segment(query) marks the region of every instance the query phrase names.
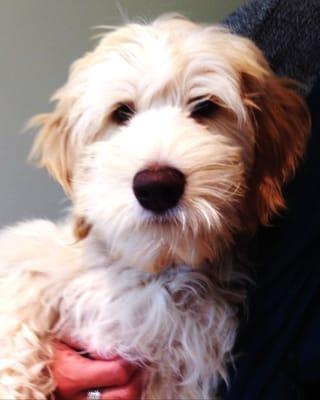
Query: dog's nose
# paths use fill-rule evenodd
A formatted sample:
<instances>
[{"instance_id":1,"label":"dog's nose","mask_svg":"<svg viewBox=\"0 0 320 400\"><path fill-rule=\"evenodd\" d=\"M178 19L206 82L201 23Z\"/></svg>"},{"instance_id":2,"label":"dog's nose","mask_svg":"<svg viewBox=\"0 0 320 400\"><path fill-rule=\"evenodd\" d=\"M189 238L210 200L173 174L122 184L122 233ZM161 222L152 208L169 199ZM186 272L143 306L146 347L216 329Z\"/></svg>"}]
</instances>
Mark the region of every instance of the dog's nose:
<instances>
[{"instance_id":1,"label":"dog's nose","mask_svg":"<svg viewBox=\"0 0 320 400\"><path fill-rule=\"evenodd\" d=\"M185 177L183 173L176 169L171 167L149 167L151 168L138 172L135 176L133 182L133 190L137 199L143 208L159 214L177 205L184 191L185 185Z\"/></svg>"}]
</instances>

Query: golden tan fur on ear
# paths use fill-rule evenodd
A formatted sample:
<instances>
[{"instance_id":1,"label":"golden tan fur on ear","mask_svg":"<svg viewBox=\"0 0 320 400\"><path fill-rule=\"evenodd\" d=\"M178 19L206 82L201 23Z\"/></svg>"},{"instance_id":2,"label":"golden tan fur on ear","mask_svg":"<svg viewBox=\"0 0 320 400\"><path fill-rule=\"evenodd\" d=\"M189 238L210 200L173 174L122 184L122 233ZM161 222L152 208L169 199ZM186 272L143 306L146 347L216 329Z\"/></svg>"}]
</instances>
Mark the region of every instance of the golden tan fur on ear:
<instances>
[{"instance_id":1,"label":"golden tan fur on ear","mask_svg":"<svg viewBox=\"0 0 320 400\"><path fill-rule=\"evenodd\" d=\"M76 85L75 81L79 72L85 68L91 58L89 53L74 62L71 67L67 83L55 92L51 99L55 104L55 108L52 112L37 115L31 119L27 128L37 127L41 128L34 142L29 158L33 161L40 167L45 167L49 172L62 186L69 197L72 195L72 176L75 159L79 154L82 143L81 140L85 141L86 138L79 138L73 135L72 131L75 121L79 115L70 122L70 114L73 107L81 95L74 95L73 89Z\"/></svg>"},{"instance_id":2,"label":"golden tan fur on ear","mask_svg":"<svg viewBox=\"0 0 320 400\"><path fill-rule=\"evenodd\" d=\"M310 119L307 105L294 89L294 83L287 79L277 77L270 71L264 78L264 82L251 75L244 75L244 87L246 100L255 128L256 135L255 150L255 155L250 184L250 191L247 199L251 204L248 210L257 223L268 224L271 216L285 207L285 203L282 191L283 187L294 173L298 163L304 152L310 127Z\"/></svg>"},{"instance_id":3,"label":"golden tan fur on ear","mask_svg":"<svg viewBox=\"0 0 320 400\"><path fill-rule=\"evenodd\" d=\"M36 138L30 154L30 159L36 162L41 167L46 167L51 175L60 183L68 195L71 196L71 189L72 161L71 150L69 144L69 129L65 113L60 110L56 110L51 113L36 115L30 122L29 126L40 126L41 128Z\"/></svg>"},{"instance_id":4,"label":"golden tan fur on ear","mask_svg":"<svg viewBox=\"0 0 320 400\"><path fill-rule=\"evenodd\" d=\"M50 173L62 186L69 197L72 197L72 187L71 183L74 158L71 151L70 138L70 129L67 122L67 114L62 113L59 108L51 113L36 115L30 122L29 126L40 126L41 128L36 138L30 154L30 158L36 161L40 167L46 167ZM85 239L88 235L91 229L91 225L87 223L85 218L76 216L74 218L73 232L77 241Z\"/></svg>"}]
</instances>

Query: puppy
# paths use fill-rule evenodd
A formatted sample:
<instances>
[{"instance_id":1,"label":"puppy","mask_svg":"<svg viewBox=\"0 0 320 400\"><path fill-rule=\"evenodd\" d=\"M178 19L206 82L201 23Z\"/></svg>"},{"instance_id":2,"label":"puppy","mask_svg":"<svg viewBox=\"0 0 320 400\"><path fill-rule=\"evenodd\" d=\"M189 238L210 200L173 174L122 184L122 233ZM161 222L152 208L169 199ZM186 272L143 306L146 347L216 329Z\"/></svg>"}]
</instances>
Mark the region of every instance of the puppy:
<instances>
[{"instance_id":1,"label":"puppy","mask_svg":"<svg viewBox=\"0 0 320 400\"><path fill-rule=\"evenodd\" d=\"M304 151L309 124L307 107L288 82L275 76L261 53L250 40L232 34L223 27L198 25L179 17L165 16L149 24L131 24L105 34L96 48L74 63L67 84L54 94L55 109L50 113L37 116L32 122L41 127L32 151L32 157L49 170L73 201L73 211L67 221L56 224L43 220L32 221L3 230L0 236L0 284L1 294L0 317L0 398L44 400L56 387L50 371L50 362L53 356L52 341L68 336L103 357L116 353L129 360L145 365L150 378L144 394L144 399L201 399L216 398L217 385L223 380L227 382L227 364L231 359L238 323L237 312L243 301L241 282L246 274L238 256L242 243L284 207L282 188L294 171Z\"/></svg>"}]
</instances>

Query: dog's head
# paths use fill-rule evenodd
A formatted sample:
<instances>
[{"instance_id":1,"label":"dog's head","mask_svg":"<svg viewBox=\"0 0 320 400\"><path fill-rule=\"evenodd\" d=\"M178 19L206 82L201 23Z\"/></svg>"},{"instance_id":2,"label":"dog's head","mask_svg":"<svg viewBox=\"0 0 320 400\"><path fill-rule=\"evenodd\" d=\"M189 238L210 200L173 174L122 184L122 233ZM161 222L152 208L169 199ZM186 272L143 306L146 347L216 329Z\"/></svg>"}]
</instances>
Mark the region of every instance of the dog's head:
<instances>
[{"instance_id":1,"label":"dog's head","mask_svg":"<svg viewBox=\"0 0 320 400\"><path fill-rule=\"evenodd\" d=\"M259 224L267 224L271 216L284 206L282 188L294 170L303 152L309 124L308 112L302 99L289 87L288 82L274 76L258 48L249 40L235 35L220 27L200 26L180 18L159 18L149 25L132 24L106 34L95 49L73 64L68 83L55 94L56 108L52 113L38 116L35 121L42 126L31 153L63 186L74 202L77 231L80 238L89 232L88 226L109 251L120 254L128 262L143 268L158 270L172 264L183 263L196 267L206 259L213 261L229 246L236 234L253 232Z\"/></svg>"}]
</instances>

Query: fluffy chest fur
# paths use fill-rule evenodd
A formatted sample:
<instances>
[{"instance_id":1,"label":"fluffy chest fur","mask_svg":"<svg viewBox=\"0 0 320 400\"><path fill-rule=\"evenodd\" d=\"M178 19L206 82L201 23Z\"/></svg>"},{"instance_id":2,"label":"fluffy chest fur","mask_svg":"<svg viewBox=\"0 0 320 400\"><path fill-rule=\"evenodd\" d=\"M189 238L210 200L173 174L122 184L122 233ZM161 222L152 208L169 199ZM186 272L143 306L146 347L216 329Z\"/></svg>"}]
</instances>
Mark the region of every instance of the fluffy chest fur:
<instances>
[{"instance_id":1,"label":"fluffy chest fur","mask_svg":"<svg viewBox=\"0 0 320 400\"><path fill-rule=\"evenodd\" d=\"M177 267L173 270L155 276L127 267L116 265L103 268L94 268L90 271L82 274L63 288L59 305L59 320L54 330L58 336L71 335L74 340L84 343L89 352L96 353L104 357L115 352L125 358L145 366L150 374L149 384L145 395L145 399L165 399L182 398L195 399L212 397L219 381L227 377L226 364L230 358L236 332L237 320L235 307L228 301L213 280L208 267L198 271L193 271L186 267Z\"/></svg>"},{"instance_id":2,"label":"fluffy chest fur","mask_svg":"<svg viewBox=\"0 0 320 400\"><path fill-rule=\"evenodd\" d=\"M236 304L240 299L235 292L231 293L219 286L211 265L204 265L196 271L184 266L179 266L159 274L152 274L121 264L121 260L109 265L103 264L84 266L85 247L74 243L68 226L58 226L46 221L34 221L6 231L1 236L0 257L7 262L1 265L1 287L6 303L1 306L2 323L0 333L2 349L1 384L7 379L8 385L0 385L0 394L17 398L31 395L40 398L54 388L54 382L50 381L45 371L47 363L52 356L50 348L53 338L70 338L83 344L87 351L106 357L116 353L129 360L143 365L149 372L149 382L144 395L146 399L186 398L190 399L213 398L215 390L221 379L227 379L226 364L230 360L237 327ZM13 254L9 247L10 242L20 247L19 253ZM11 367L13 354L19 372L12 373ZM17 355L17 349L29 348L29 352ZM10 277L5 274L6 267L12 269ZM29 387L23 385L28 379ZM230 265L224 265L225 269L230 269ZM18 293L25 294L21 298Z\"/></svg>"}]
</instances>

